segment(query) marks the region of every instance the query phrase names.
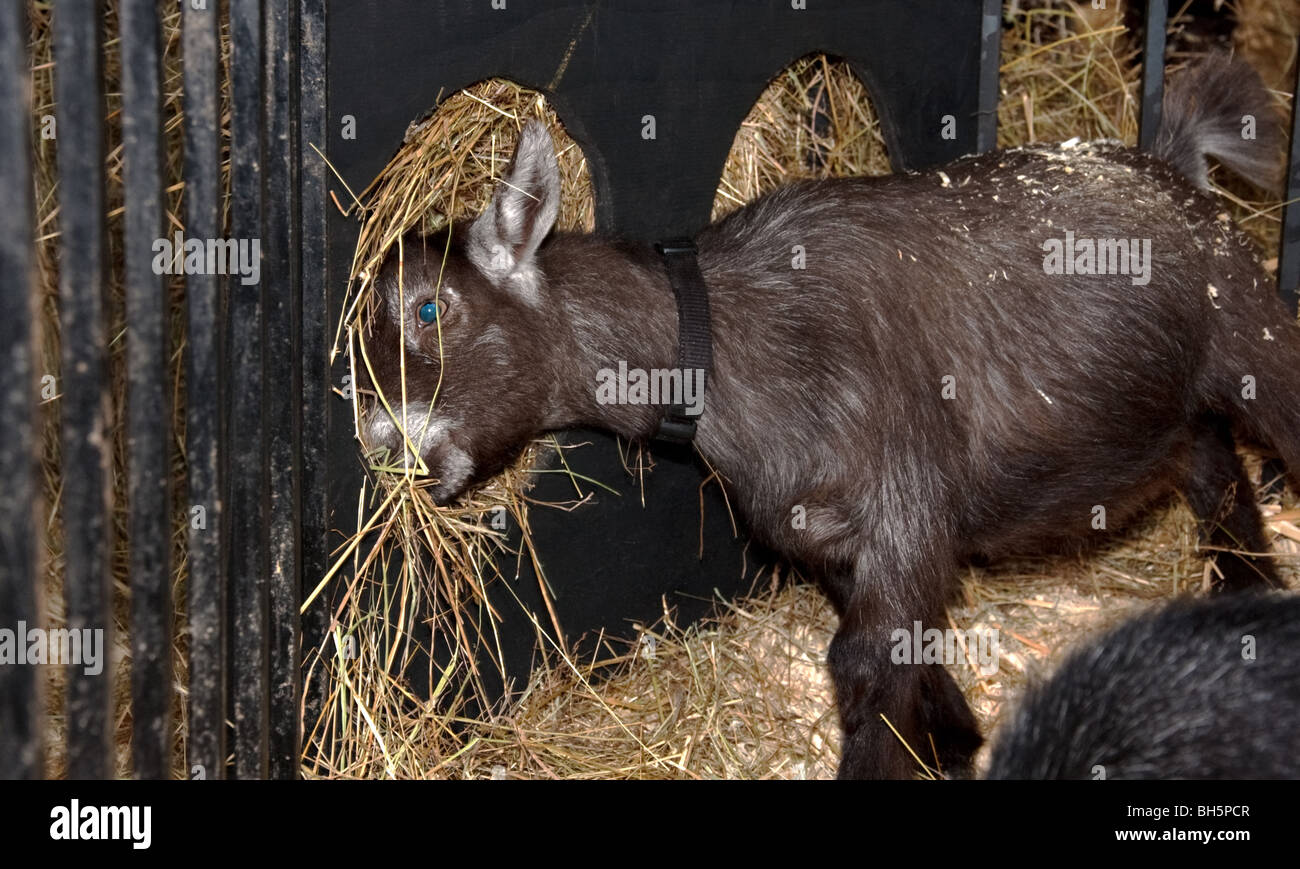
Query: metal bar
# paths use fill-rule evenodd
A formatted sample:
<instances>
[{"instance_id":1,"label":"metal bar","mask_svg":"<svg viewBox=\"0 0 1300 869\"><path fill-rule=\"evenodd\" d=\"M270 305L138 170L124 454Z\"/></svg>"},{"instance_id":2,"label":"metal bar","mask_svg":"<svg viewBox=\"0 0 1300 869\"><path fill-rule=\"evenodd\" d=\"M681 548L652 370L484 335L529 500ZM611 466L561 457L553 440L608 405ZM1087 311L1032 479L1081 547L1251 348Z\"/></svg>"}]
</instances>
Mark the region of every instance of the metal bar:
<instances>
[{"instance_id":1,"label":"metal bar","mask_svg":"<svg viewBox=\"0 0 1300 869\"><path fill-rule=\"evenodd\" d=\"M34 215L31 146L31 84L26 3L0 3L0 201L6 204L0 211L0 303L5 313L0 319L0 360L5 376L0 388L0 418L4 426L0 444L0 477L6 489L0 501L0 626L15 630L19 644L27 642L19 626L39 626L37 522L39 497L38 466L40 437L37 422L40 416L36 386L36 333L37 289L34 278ZM36 666L0 665L0 779L38 779L43 772L41 680Z\"/></svg>"},{"instance_id":2,"label":"metal bar","mask_svg":"<svg viewBox=\"0 0 1300 869\"><path fill-rule=\"evenodd\" d=\"M165 169L162 133L160 10L158 0L121 0L119 15L123 105L122 122L125 210L124 246L127 325L127 449L131 607L132 748L135 777L152 779L167 778L171 759L171 713L172 695L170 559L170 402L167 367L169 347L167 279L154 265L155 241L165 238L164 185Z\"/></svg>"},{"instance_id":3,"label":"metal bar","mask_svg":"<svg viewBox=\"0 0 1300 869\"><path fill-rule=\"evenodd\" d=\"M230 463L229 468L231 535L238 543L232 554L232 584L231 689L234 711L235 771L238 778L263 778L267 775L268 683L267 614L267 498L264 382L266 274L253 284L232 276L229 286L230 370L233 385L229 398ZM230 0L231 183L231 236L261 249L264 232L264 189L262 121L263 87L263 12L261 0ZM288 355L288 347L276 351Z\"/></svg>"},{"instance_id":4,"label":"metal bar","mask_svg":"<svg viewBox=\"0 0 1300 869\"><path fill-rule=\"evenodd\" d=\"M1288 204L1283 208L1278 277L1279 293L1294 314L1300 302L1300 201L1300 143L1300 62L1297 62L1296 82L1293 92L1291 130L1285 200Z\"/></svg>"},{"instance_id":5,"label":"metal bar","mask_svg":"<svg viewBox=\"0 0 1300 869\"><path fill-rule=\"evenodd\" d=\"M226 757L226 559L222 488L224 450L222 439L222 307L218 277L211 274L193 274L186 277L188 327L186 455L189 472L189 524L188 549L190 646L190 696L188 760L192 777L225 778ZM186 235L191 239L216 239L221 235L220 171L218 3L201 8L183 3L184 110Z\"/></svg>"},{"instance_id":6,"label":"metal bar","mask_svg":"<svg viewBox=\"0 0 1300 869\"><path fill-rule=\"evenodd\" d=\"M64 537L64 594L68 629L80 633L84 653L87 640L97 636L103 650L112 649L110 552L111 454L107 365L107 319L105 169L103 130L105 115L102 73L102 3L98 0L67 0L58 4L54 16L55 83L60 205L60 272L59 276L63 487L60 500ZM73 779L108 778L113 774L111 666L103 666L99 672L75 662L68 667L67 724L67 773Z\"/></svg>"},{"instance_id":7,"label":"metal bar","mask_svg":"<svg viewBox=\"0 0 1300 869\"><path fill-rule=\"evenodd\" d=\"M288 363L264 372L265 384L280 399L266 403L269 496L268 533L270 563L268 625L269 658L268 747L269 775L278 778L295 778L299 765L298 715L300 660L298 605L301 585L300 501L301 429L301 346L298 188L299 144L297 81L298 9L295 3L266 4L265 35L265 223L266 239L263 277L267 350L280 358L288 350Z\"/></svg>"},{"instance_id":8,"label":"metal bar","mask_svg":"<svg viewBox=\"0 0 1300 869\"><path fill-rule=\"evenodd\" d=\"M977 151L984 152L997 148L998 117L997 113L1000 91L1000 57L1002 32L1001 23L1002 0L984 0L981 22L981 47L977 142Z\"/></svg>"},{"instance_id":9,"label":"metal bar","mask_svg":"<svg viewBox=\"0 0 1300 869\"><path fill-rule=\"evenodd\" d=\"M300 213L302 360L302 442L302 584L299 600L327 573L329 559L327 512L328 404L330 394L329 357L331 338L327 275L327 167L321 155L327 153L326 62L326 0L301 0L299 72L300 114ZM323 598L302 615L301 643L304 648L318 648L325 638L327 605ZM302 685L304 700L303 728L311 729L323 709L324 674L318 669L311 683Z\"/></svg>"},{"instance_id":10,"label":"metal bar","mask_svg":"<svg viewBox=\"0 0 1300 869\"><path fill-rule=\"evenodd\" d=\"M1139 148L1149 151L1154 142L1161 123L1164 85L1164 58L1168 13L1166 0L1147 0L1140 109Z\"/></svg>"}]
</instances>

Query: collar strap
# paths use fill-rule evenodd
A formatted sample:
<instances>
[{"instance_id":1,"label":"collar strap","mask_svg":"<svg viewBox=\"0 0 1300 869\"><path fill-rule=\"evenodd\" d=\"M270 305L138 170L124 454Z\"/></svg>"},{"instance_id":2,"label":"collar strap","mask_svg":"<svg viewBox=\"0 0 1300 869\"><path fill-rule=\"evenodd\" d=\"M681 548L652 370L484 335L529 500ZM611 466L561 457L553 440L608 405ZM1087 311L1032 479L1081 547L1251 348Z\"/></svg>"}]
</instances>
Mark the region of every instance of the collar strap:
<instances>
[{"instance_id":1,"label":"collar strap","mask_svg":"<svg viewBox=\"0 0 1300 869\"><path fill-rule=\"evenodd\" d=\"M691 238L672 238L656 243L655 248L663 258L670 283L676 299L678 314L678 369L683 383L691 372L700 371L699 394L702 400L713 362L708 291L696 258L697 250ZM668 405L655 435L656 439L682 444L689 444L694 439L699 410L692 416L683 402Z\"/></svg>"}]
</instances>

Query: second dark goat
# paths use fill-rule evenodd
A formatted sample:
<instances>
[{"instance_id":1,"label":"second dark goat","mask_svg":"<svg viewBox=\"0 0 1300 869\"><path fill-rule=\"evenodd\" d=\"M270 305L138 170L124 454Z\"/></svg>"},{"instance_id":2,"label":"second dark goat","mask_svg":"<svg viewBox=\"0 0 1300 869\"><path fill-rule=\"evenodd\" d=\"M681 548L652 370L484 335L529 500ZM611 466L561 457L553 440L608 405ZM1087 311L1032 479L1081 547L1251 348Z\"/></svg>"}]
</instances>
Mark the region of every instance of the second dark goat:
<instances>
[{"instance_id":1,"label":"second dark goat","mask_svg":"<svg viewBox=\"0 0 1300 869\"><path fill-rule=\"evenodd\" d=\"M1203 600L1180 600L1128 621L1071 653L1049 680L1031 688L1003 728L993 748L988 779L1194 779L1223 780L1300 778L1300 598L1293 594L1242 594Z\"/></svg>"},{"instance_id":2,"label":"second dark goat","mask_svg":"<svg viewBox=\"0 0 1300 869\"><path fill-rule=\"evenodd\" d=\"M961 775L982 739L963 697L942 664L892 662L897 633L941 624L962 562L1093 539L1171 488L1182 492L1201 523L1205 544L1222 549L1216 567L1223 587L1277 586L1248 478L1234 450L1234 434L1274 448L1293 471L1300 467L1300 333L1248 242L1205 191L1208 153L1242 174L1265 180L1280 150L1266 94L1248 66L1213 59L1175 79L1167 95L1159 143L1151 155L1108 142L1035 146L963 158L938 171L790 184L706 227L695 239L713 310L714 365L695 442L722 476L754 535L816 575L842 619L828 655L845 736L840 774L845 777L905 777L915 764L889 725L928 760ZM392 411L378 408L364 421L364 439L426 467L442 503L501 469L541 432L595 426L635 440L654 435L663 407L603 401L599 391L611 370L670 371L677 357L677 310L663 262L649 246L553 230L561 186L552 142L543 126L528 124L488 209L470 224L406 240L377 275L378 309L366 346L375 381Z\"/></svg>"}]
</instances>

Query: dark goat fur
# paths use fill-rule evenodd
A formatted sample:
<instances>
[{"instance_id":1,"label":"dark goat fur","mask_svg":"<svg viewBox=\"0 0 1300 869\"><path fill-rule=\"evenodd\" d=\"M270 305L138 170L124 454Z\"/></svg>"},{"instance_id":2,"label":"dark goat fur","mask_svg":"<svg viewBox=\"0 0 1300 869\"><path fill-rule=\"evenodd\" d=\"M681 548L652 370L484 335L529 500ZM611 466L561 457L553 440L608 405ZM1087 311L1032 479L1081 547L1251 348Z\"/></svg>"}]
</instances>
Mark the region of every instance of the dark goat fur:
<instances>
[{"instance_id":1,"label":"dark goat fur","mask_svg":"<svg viewBox=\"0 0 1300 869\"><path fill-rule=\"evenodd\" d=\"M891 665L888 640L895 629L940 624L961 562L1093 538L1094 506L1103 506L1109 527L1171 488L1185 493L1211 545L1264 554L1266 547L1249 480L1234 451L1234 432L1275 448L1293 471L1300 467L1300 333L1239 230L1220 218L1217 203L1169 165L1196 176L1211 145L1237 166L1264 166L1278 145L1265 94L1247 66L1216 59L1196 73L1197 98L1231 99L1231 105L1190 103L1187 88L1170 88L1160 151L1155 156L1107 143L1030 147L963 158L940 171L790 184L704 229L696 239L712 302L715 365L697 435L698 449L724 477L754 534L816 575L842 618L828 656L845 730L842 776L908 776L914 763L881 719L885 717L922 753L933 741L944 769L960 775L982 738L958 689L941 665ZM584 426L645 440L654 433L662 407L596 401L597 372L603 368L669 369L676 360L676 307L661 261L649 247L573 234L548 235L558 207L559 185L552 144L543 127L529 124L489 209L467 228L404 241L402 258L390 257L376 283L383 300L366 345L377 379L402 422L400 368L405 337L408 454L425 458L442 502L497 471L543 431ZM1150 281L1139 286L1127 275L1046 274L1044 244L1068 232L1079 239L1150 239ZM1218 556L1224 588L1279 584L1267 557ZM401 451L399 426L381 409L368 418L367 441ZM1258 140L1230 139L1249 110L1258 112ZM434 298L447 306L437 325L420 323L418 308ZM792 267L801 246L805 268Z\"/></svg>"},{"instance_id":2,"label":"dark goat fur","mask_svg":"<svg viewBox=\"0 0 1300 869\"><path fill-rule=\"evenodd\" d=\"M994 740L988 779L1300 779L1300 597L1290 594L1240 594L1204 600L1182 600L1132 620L1072 653L1049 680L1031 689Z\"/></svg>"}]
</instances>

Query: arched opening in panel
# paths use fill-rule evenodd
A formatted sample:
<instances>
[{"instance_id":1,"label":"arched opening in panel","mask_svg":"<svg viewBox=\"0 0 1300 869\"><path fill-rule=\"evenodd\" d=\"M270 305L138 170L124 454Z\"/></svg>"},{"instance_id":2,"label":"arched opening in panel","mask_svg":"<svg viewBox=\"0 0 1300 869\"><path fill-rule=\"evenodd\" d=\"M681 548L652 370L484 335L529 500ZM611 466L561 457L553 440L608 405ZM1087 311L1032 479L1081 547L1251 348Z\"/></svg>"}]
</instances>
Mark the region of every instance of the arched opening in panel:
<instances>
[{"instance_id":1,"label":"arched opening in panel","mask_svg":"<svg viewBox=\"0 0 1300 869\"><path fill-rule=\"evenodd\" d=\"M785 183L801 179L890 174L890 159L867 88L847 61L824 54L809 54L795 61L772 80L756 101L736 135L717 189L712 214L715 220Z\"/></svg>"}]
</instances>

